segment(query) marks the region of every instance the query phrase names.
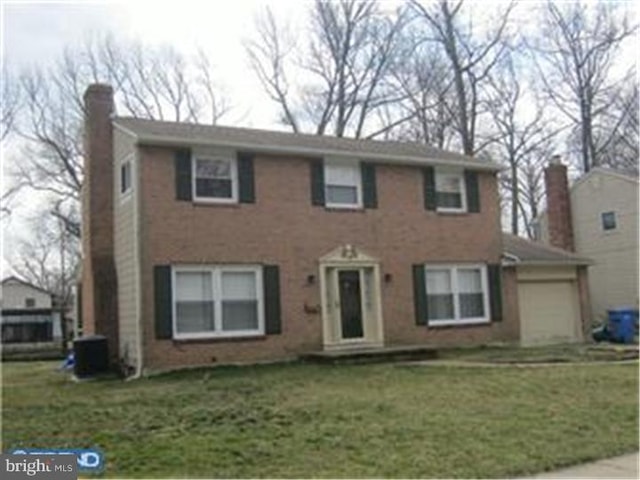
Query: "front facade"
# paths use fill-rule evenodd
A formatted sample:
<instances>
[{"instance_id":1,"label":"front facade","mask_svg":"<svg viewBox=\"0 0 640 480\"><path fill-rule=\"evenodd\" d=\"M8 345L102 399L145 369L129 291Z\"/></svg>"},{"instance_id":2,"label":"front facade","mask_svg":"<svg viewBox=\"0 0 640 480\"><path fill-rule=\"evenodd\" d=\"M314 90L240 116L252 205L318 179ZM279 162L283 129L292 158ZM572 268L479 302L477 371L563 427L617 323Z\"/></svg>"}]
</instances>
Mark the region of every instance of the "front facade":
<instances>
[{"instance_id":1,"label":"front facade","mask_svg":"<svg viewBox=\"0 0 640 480\"><path fill-rule=\"evenodd\" d=\"M86 332L107 334L112 358L131 373L198 365L281 360L312 351L410 345L463 345L519 341L520 329L516 277L502 269L503 249L495 165L422 145L367 141L112 117L111 88L96 84L87 90L87 179L84 196L83 324Z\"/></svg>"},{"instance_id":2,"label":"front facade","mask_svg":"<svg viewBox=\"0 0 640 480\"><path fill-rule=\"evenodd\" d=\"M597 167L576 181L569 190L572 233L575 253L593 259L589 275L589 286L593 312L596 320L606 319L607 310L620 307L638 307L639 278L638 271L639 260L638 227L639 211L638 178ZM549 232L549 218L546 212L539 218L539 229L540 241L551 243Z\"/></svg>"},{"instance_id":3,"label":"front facade","mask_svg":"<svg viewBox=\"0 0 640 480\"><path fill-rule=\"evenodd\" d=\"M0 302L2 311L1 318L3 353L36 351L51 348L59 350L62 346L62 333L60 312L54 311L51 294L16 277L8 277L2 281Z\"/></svg>"}]
</instances>

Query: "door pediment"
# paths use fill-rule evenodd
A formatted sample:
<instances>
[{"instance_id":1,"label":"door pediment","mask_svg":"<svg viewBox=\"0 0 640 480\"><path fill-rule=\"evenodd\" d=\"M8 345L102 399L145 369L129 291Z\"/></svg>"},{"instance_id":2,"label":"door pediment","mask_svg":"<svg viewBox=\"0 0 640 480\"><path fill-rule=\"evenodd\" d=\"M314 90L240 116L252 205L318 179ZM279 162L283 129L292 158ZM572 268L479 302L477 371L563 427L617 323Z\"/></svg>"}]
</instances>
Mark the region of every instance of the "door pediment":
<instances>
[{"instance_id":1,"label":"door pediment","mask_svg":"<svg viewBox=\"0 0 640 480\"><path fill-rule=\"evenodd\" d=\"M319 259L320 263L324 264L328 263L336 265L351 265L361 263L372 264L379 263L378 259L368 254L362 250L350 244L345 244L336 248Z\"/></svg>"}]
</instances>

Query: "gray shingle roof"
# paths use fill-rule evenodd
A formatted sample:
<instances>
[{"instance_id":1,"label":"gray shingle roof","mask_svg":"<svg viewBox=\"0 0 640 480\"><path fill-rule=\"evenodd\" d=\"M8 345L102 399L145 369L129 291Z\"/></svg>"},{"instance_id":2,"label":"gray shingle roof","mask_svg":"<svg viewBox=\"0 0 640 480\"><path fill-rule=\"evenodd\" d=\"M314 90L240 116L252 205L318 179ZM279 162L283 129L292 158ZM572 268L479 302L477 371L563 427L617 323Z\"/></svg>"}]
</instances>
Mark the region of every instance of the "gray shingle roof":
<instances>
[{"instance_id":1,"label":"gray shingle roof","mask_svg":"<svg viewBox=\"0 0 640 480\"><path fill-rule=\"evenodd\" d=\"M500 166L494 163L457 153L438 149L427 145L417 143L343 138L305 134L299 134L244 128L158 121L123 117L116 117L113 121L116 127L136 136L138 144L174 145L178 146L213 145L243 148L266 153L283 153L313 156L337 156L395 163L447 165L455 165L493 171L500 170Z\"/></svg>"},{"instance_id":2,"label":"gray shingle roof","mask_svg":"<svg viewBox=\"0 0 640 480\"><path fill-rule=\"evenodd\" d=\"M593 261L562 249L546 245L509 234L503 234L503 253L507 258L507 260L516 264L541 265L551 265L555 264L574 265L588 265L593 263Z\"/></svg>"}]
</instances>

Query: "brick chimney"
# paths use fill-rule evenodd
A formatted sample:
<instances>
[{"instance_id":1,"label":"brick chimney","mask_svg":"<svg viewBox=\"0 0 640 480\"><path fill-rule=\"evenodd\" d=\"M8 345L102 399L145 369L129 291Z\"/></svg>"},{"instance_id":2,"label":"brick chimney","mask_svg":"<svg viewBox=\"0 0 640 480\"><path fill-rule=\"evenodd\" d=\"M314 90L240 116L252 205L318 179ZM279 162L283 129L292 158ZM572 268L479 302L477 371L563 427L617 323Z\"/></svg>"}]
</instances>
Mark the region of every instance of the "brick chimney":
<instances>
[{"instance_id":1,"label":"brick chimney","mask_svg":"<svg viewBox=\"0 0 640 480\"><path fill-rule=\"evenodd\" d=\"M567 173L567 167L563 164L559 155L553 157L544 172L545 183L547 199L547 209L549 240L551 245L570 251L574 251L574 238L572 224L571 207Z\"/></svg>"},{"instance_id":2,"label":"brick chimney","mask_svg":"<svg viewBox=\"0 0 640 480\"><path fill-rule=\"evenodd\" d=\"M82 195L82 314L84 335L99 334L108 338L109 355L112 362L117 362L118 356L117 286L114 257L113 220L113 135L111 118L114 108L112 88L108 85L94 84L88 87L84 95L85 111L84 138L84 181Z\"/></svg>"}]
</instances>

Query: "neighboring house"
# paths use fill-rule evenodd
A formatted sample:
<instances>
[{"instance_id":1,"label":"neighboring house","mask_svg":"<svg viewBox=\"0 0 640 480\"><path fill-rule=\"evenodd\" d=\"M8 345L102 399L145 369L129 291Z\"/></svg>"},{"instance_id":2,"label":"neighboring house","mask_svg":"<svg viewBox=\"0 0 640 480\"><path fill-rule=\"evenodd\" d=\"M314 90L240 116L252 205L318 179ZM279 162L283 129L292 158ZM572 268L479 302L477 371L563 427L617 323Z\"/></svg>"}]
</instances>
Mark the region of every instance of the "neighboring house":
<instances>
[{"instance_id":1,"label":"neighboring house","mask_svg":"<svg viewBox=\"0 0 640 480\"><path fill-rule=\"evenodd\" d=\"M603 168L596 167L575 181L566 194L567 182L547 182L549 208L539 216L537 236L542 242L562 247L594 260L589 275L590 296L595 319L602 320L606 317L608 309L623 307L638 308L639 290L639 243L638 239L639 201L639 185L638 178ZM564 167L551 164L547 171Z\"/></svg>"},{"instance_id":2,"label":"neighboring house","mask_svg":"<svg viewBox=\"0 0 640 480\"><path fill-rule=\"evenodd\" d=\"M519 268L539 269L536 279L549 277L548 262L541 267L512 256L505 266L495 164L419 144L349 139L114 117L111 87L92 84L85 94L85 179L83 197L83 245L82 314L84 334L101 333L108 338L111 358L137 374L155 370L216 363L272 361L314 351L412 345L463 345L520 341ZM586 318L586 267L572 263L572 283L577 289L577 322Z\"/></svg>"},{"instance_id":3,"label":"neighboring house","mask_svg":"<svg viewBox=\"0 0 640 480\"><path fill-rule=\"evenodd\" d=\"M60 350L62 346L62 333L60 312L54 310L52 300L52 294L13 276L2 280L1 317L3 352L21 351L20 352L44 350L52 348Z\"/></svg>"}]
</instances>

